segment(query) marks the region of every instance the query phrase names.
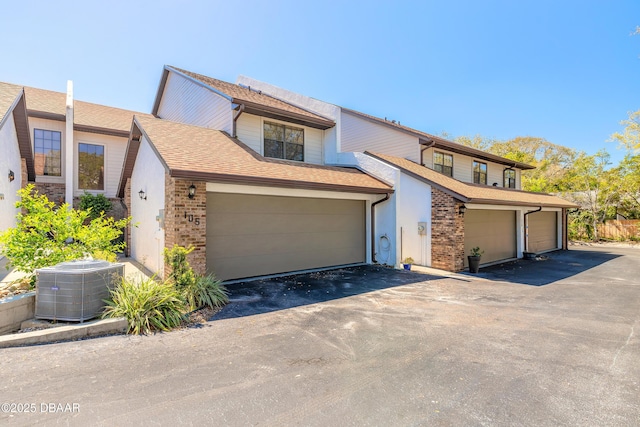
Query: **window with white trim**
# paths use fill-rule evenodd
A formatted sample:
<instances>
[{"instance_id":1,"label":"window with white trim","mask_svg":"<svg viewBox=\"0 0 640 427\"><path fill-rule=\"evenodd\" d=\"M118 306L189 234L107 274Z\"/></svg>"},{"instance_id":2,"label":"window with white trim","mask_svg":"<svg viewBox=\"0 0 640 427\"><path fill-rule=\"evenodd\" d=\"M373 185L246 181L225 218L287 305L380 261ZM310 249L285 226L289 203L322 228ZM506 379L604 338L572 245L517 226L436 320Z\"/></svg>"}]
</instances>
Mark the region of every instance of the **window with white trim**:
<instances>
[{"instance_id":1,"label":"window with white trim","mask_svg":"<svg viewBox=\"0 0 640 427\"><path fill-rule=\"evenodd\" d=\"M504 187L507 188L516 188L516 173L514 169L504 169Z\"/></svg>"},{"instance_id":2,"label":"window with white trim","mask_svg":"<svg viewBox=\"0 0 640 427\"><path fill-rule=\"evenodd\" d=\"M85 143L78 143L78 188L82 190L104 190L104 146Z\"/></svg>"},{"instance_id":3,"label":"window with white trim","mask_svg":"<svg viewBox=\"0 0 640 427\"><path fill-rule=\"evenodd\" d=\"M488 164L476 161L473 161L473 182L477 184L482 184L487 185L487 165Z\"/></svg>"},{"instance_id":4,"label":"window with white trim","mask_svg":"<svg viewBox=\"0 0 640 427\"><path fill-rule=\"evenodd\" d=\"M304 129L290 126L282 124L264 121L264 156L267 157L283 159L287 160L304 161Z\"/></svg>"},{"instance_id":5,"label":"window with white trim","mask_svg":"<svg viewBox=\"0 0 640 427\"><path fill-rule=\"evenodd\" d=\"M36 174L42 176L61 176L61 132L39 129L34 129L34 149Z\"/></svg>"},{"instance_id":6,"label":"window with white trim","mask_svg":"<svg viewBox=\"0 0 640 427\"><path fill-rule=\"evenodd\" d=\"M434 170L450 177L453 177L453 155L447 154L440 152L434 152Z\"/></svg>"}]
</instances>

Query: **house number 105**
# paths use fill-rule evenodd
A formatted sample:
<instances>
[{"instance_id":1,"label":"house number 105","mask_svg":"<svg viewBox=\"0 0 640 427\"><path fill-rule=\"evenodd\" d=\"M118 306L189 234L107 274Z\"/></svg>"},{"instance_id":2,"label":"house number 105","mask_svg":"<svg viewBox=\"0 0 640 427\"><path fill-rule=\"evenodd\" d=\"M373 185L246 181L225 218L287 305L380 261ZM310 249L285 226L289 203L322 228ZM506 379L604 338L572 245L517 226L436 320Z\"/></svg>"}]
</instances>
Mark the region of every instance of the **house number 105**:
<instances>
[{"instance_id":1,"label":"house number 105","mask_svg":"<svg viewBox=\"0 0 640 427\"><path fill-rule=\"evenodd\" d=\"M200 218L194 218L194 215L192 214L188 214L185 210L184 216L188 221L189 222L194 222L196 226L197 225L200 225Z\"/></svg>"}]
</instances>

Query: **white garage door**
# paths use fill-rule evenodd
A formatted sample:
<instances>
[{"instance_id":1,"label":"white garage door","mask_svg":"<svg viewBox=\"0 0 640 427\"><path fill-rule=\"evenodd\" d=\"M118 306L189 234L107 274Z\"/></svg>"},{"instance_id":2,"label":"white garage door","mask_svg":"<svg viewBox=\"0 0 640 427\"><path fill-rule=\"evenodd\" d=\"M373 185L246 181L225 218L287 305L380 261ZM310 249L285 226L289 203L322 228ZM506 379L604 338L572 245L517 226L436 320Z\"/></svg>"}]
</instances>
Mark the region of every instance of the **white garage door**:
<instances>
[{"instance_id":1,"label":"white garage door","mask_svg":"<svg viewBox=\"0 0 640 427\"><path fill-rule=\"evenodd\" d=\"M551 211L542 211L527 215L528 227L528 251L537 253L551 250L558 249L558 241L557 212Z\"/></svg>"},{"instance_id":2,"label":"white garage door","mask_svg":"<svg viewBox=\"0 0 640 427\"><path fill-rule=\"evenodd\" d=\"M342 200L214 193L207 193L207 269L223 280L259 276L308 269L365 262L366 257L365 202L358 200Z\"/></svg>"},{"instance_id":3,"label":"white garage door","mask_svg":"<svg viewBox=\"0 0 640 427\"><path fill-rule=\"evenodd\" d=\"M516 212L508 210L484 210L468 209L465 214L464 218L465 228L465 265L468 265L467 257L472 247L479 247L484 252L481 259L482 264L500 260L515 258L517 256L516 239Z\"/></svg>"}]
</instances>

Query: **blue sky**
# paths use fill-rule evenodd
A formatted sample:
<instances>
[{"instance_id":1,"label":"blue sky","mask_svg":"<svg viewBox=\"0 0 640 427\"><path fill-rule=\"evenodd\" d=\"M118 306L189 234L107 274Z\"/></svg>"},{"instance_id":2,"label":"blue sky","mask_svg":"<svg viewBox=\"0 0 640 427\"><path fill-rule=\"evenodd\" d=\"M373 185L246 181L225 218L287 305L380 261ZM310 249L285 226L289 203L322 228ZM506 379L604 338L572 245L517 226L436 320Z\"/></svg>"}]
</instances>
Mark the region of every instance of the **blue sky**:
<instances>
[{"instance_id":1,"label":"blue sky","mask_svg":"<svg viewBox=\"0 0 640 427\"><path fill-rule=\"evenodd\" d=\"M555 143L591 153L606 147L616 163L624 153L607 140L631 111L640 110L640 36L630 36L640 21L640 0L531 0L365 1L176 1L42 1L11 2L0 16L0 38L3 42L0 80L64 92L67 80L73 80L76 99L147 112L151 109L164 63L232 82L242 74L313 97L380 117L398 120L405 125L434 134L473 135L504 139L525 135L543 137Z\"/></svg>"}]
</instances>

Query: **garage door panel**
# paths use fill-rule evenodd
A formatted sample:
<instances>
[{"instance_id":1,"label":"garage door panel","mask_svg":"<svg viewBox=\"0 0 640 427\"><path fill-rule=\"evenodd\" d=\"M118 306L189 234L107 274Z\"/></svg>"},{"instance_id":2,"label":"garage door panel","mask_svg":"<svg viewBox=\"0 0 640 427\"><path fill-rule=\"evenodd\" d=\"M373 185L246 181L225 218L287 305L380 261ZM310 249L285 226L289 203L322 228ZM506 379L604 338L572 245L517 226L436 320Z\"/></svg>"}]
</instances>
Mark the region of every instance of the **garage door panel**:
<instances>
[{"instance_id":1,"label":"garage door panel","mask_svg":"<svg viewBox=\"0 0 640 427\"><path fill-rule=\"evenodd\" d=\"M264 254L252 256L240 256L235 259L231 257L220 260L219 264L215 273L218 277L223 279L259 276L298 270L304 270L318 268L318 263L325 264L325 266L335 265L335 257L331 257L323 261L322 255L313 250L297 251L286 254ZM345 264L361 262L361 248L341 248L333 250L333 255L344 261ZM274 271L274 266L282 265L283 257L286 257L286 262L285 269L281 271Z\"/></svg>"},{"instance_id":2,"label":"garage door panel","mask_svg":"<svg viewBox=\"0 0 640 427\"><path fill-rule=\"evenodd\" d=\"M318 214L261 214L253 213L249 214L233 213L222 220L222 214L217 215L217 219L211 226L211 231L218 235L231 233L235 235L242 234L252 235L271 234L273 228L290 233L321 232L326 232L338 230L349 232L355 222L359 221L362 215Z\"/></svg>"},{"instance_id":3,"label":"garage door panel","mask_svg":"<svg viewBox=\"0 0 640 427\"><path fill-rule=\"evenodd\" d=\"M267 255L276 252L282 254L308 251L312 248L330 247L334 250L343 247L349 247L362 248L359 239L363 236L354 230L348 233L340 232L306 233L286 234L273 234L253 235L217 236L215 242L209 246L207 251L212 257L220 259L230 257Z\"/></svg>"},{"instance_id":4,"label":"garage door panel","mask_svg":"<svg viewBox=\"0 0 640 427\"><path fill-rule=\"evenodd\" d=\"M365 262L365 201L325 199L297 198L273 196L209 193L207 197L207 268L223 280L227 279L265 275L298 270Z\"/></svg>"},{"instance_id":5,"label":"garage door panel","mask_svg":"<svg viewBox=\"0 0 640 427\"><path fill-rule=\"evenodd\" d=\"M465 214L465 265L469 264L466 257L472 248L478 246L484 251L481 262L486 263L517 257L516 236L516 215L515 211L505 210L476 210L468 209Z\"/></svg>"},{"instance_id":6,"label":"garage door panel","mask_svg":"<svg viewBox=\"0 0 640 427\"><path fill-rule=\"evenodd\" d=\"M528 241L528 250L531 252L540 252L558 249L557 229L557 213L554 211L543 211L541 212L536 212L528 215L528 232L529 236Z\"/></svg>"}]
</instances>

